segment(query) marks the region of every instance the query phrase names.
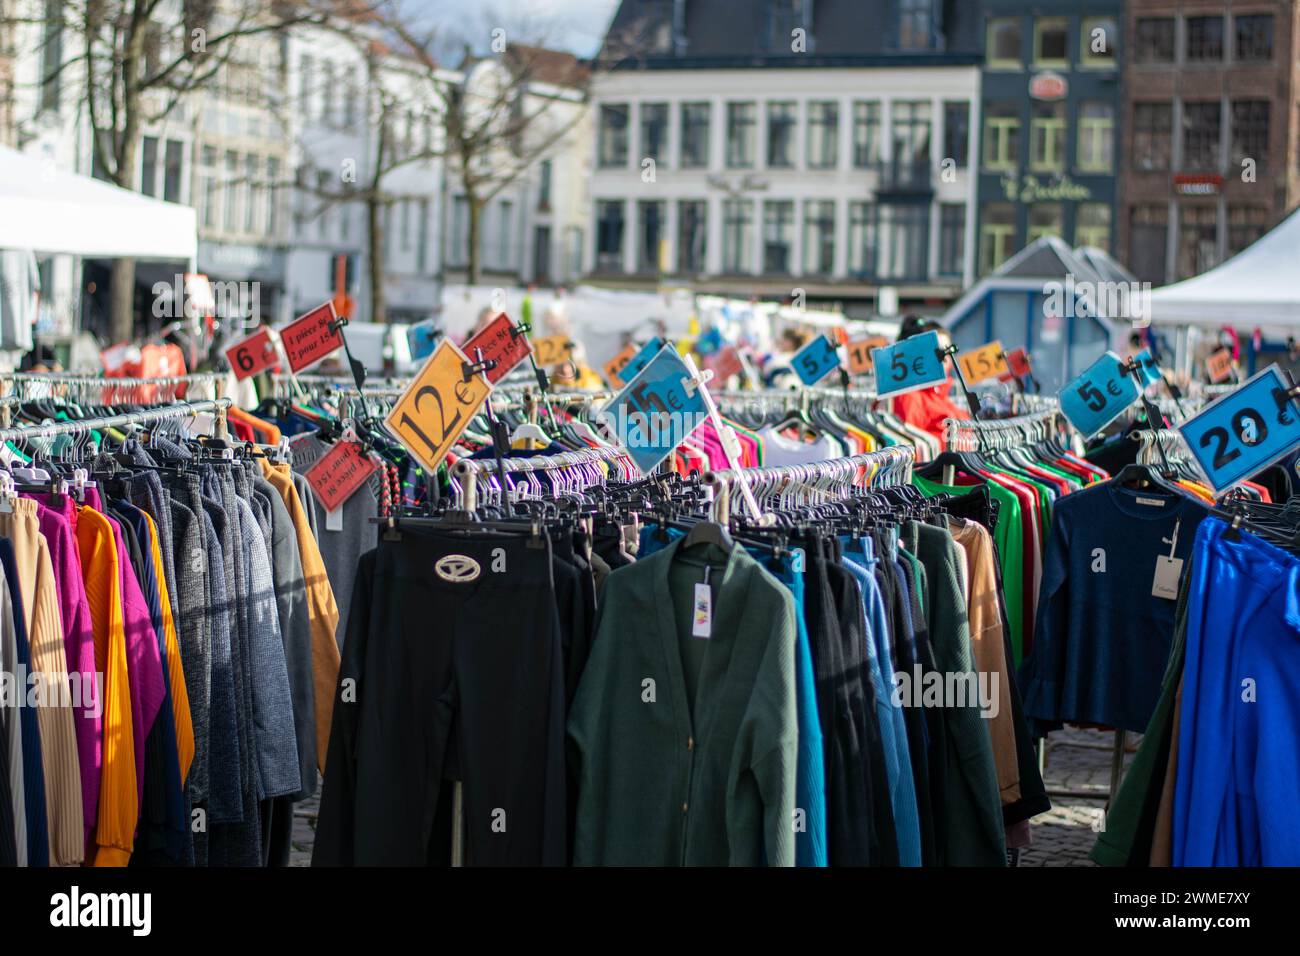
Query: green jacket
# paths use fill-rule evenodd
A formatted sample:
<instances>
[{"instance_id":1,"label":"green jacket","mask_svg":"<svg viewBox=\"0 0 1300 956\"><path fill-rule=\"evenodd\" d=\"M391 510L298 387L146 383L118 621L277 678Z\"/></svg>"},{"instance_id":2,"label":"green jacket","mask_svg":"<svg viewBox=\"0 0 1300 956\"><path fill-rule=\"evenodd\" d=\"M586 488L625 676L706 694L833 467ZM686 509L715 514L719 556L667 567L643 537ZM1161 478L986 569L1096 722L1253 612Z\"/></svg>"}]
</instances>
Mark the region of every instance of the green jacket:
<instances>
[{"instance_id":1,"label":"green jacket","mask_svg":"<svg viewBox=\"0 0 1300 956\"><path fill-rule=\"evenodd\" d=\"M568 728L578 789L574 859L575 865L795 865L797 727L795 688L796 617L793 596L739 546L727 556L711 547L712 632L708 639L690 636L694 586L703 580L703 560L683 553L681 538L663 550L609 575L602 594L592 651L571 709Z\"/></svg>"}]
</instances>

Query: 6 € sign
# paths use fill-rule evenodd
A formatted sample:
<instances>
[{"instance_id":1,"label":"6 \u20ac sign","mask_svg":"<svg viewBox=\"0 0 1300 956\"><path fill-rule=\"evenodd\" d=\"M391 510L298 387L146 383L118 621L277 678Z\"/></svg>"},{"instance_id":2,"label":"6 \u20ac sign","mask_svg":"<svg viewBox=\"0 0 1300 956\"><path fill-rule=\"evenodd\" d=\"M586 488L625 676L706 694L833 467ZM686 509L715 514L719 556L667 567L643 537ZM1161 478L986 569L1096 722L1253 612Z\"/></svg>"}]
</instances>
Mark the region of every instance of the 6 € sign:
<instances>
[{"instance_id":1,"label":"6 \u20ac sign","mask_svg":"<svg viewBox=\"0 0 1300 956\"><path fill-rule=\"evenodd\" d=\"M1126 372L1120 359L1112 352L1106 352L1082 374L1062 389L1059 395L1061 411L1076 429L1086 437L1094 435L1121 414L1138 398L1138 388Z\"/></svg>"},{"instance_id":2,"label":"6 \u20ac sign","mask_svg":"<svg viewBox=\"0 0 1300 956\"><path fill-rule=\"evenodd\" d=\"M423 468L430 472L437 468L491 391L491 386L482 372L465 377L464 366L469 360L451 341L444 339L435 350L414 380L397 400L385 421L386 426Z\"/></svg>"}]
</instances>

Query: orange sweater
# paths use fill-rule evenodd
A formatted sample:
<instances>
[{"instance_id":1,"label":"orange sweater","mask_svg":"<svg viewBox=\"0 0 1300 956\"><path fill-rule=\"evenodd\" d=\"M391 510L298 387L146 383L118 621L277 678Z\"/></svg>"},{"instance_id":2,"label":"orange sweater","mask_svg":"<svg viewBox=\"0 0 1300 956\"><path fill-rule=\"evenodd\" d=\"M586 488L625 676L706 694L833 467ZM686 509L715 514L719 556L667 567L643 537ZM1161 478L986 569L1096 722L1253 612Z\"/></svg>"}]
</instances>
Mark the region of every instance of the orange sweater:
<instances>
[{"instance_id":1,"label":"orange sweater","mask_svg":"<svg viewBox=\"0 0 1300 956\"><path fill-rule=\"evenodd\" d=\"M181 655L165 577L157 527L152 516L145 514L150 533L150 548L161 604L168 679L177 743L181 783L185 784L195 751L195 743L191 713L184 678Z\"/></svg>"}]
</instances>

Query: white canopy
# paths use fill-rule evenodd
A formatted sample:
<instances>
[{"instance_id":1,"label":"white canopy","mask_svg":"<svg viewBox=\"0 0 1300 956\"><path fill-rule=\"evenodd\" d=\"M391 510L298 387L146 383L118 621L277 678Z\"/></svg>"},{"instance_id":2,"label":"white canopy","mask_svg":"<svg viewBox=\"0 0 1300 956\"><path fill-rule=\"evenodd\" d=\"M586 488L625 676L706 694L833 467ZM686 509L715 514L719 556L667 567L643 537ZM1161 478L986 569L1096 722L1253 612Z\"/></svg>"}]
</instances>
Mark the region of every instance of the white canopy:
<instances>
[{"instance_id":1,"label":"white canopy","mask_svg":"<svg viewBox=\"0 0 1300 956\"><path fill-rule=\"evenodd\" d=\"M69 254L89 257L182 260L191 264L197 256L197 226L195 210L187 206L161 201L85 176L57 169L41 158L0 146L0 249L25 249L41 254Z\"/></svg>"},{"instance_id":2,"label":"white canopy","mask_svg":"<svg viewBox=\"0 0 1300 956\"><path fill-rule=\"evenodd\" d=\"M1155 290L1151 295L1152 323L1160 325L1230 326L1252 328L1291 330L1300 325L1300 285L1296 280L1296 269L1300 261L1300 211L1296 211L1243 251L1214 269L1193 278Z\"/></svg>"}]
</instances>

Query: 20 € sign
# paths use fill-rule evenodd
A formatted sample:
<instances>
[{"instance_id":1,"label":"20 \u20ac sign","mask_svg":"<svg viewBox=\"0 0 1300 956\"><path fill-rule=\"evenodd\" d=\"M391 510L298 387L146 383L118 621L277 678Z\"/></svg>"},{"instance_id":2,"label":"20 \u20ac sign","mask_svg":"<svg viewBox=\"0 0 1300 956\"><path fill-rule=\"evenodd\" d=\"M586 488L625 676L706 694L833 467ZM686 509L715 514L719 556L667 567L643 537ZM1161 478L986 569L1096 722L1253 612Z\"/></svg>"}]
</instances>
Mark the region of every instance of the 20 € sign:
<instances>
[{"instance_id":1,"label":"20 \u20ac sign","mask_svg":"<svg viewBox=\"0 0 1300 956\"><path fill-rule=\"evenodd\" d=\"M451 341L444 339L394 406L385 420L385 425L421 465L430 472L436 469L469 423L491 391L491 386L483 373L475 373L466 380L463 367L469 360Z\"/></svg>"}]
</instances>

